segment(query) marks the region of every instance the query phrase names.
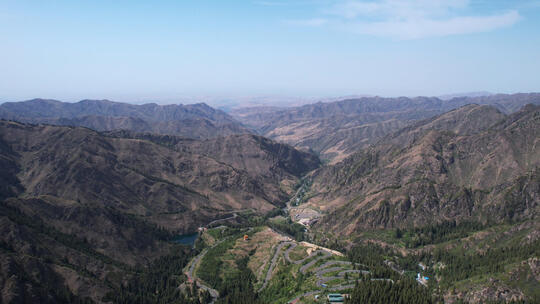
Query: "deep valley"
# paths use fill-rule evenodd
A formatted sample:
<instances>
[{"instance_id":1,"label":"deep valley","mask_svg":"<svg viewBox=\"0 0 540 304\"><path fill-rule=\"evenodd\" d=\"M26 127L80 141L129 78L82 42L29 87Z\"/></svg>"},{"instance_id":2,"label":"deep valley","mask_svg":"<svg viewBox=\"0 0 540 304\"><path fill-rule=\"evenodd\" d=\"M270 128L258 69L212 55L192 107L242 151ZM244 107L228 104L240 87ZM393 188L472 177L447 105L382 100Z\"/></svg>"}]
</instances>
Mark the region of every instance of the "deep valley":
<instances>
[{"instance_id":1,"label":"deep valley","mask_svg":"<svg viewBox=\"0 0 540 304\"><path fill-rule=\"evenodd\" d=\"M286 108L240 108L227 113L204 104L159 106L155 104L135 105L106 101L85 100L74 104L42 99L0 104L0 277L1 303L325 303L327 297L341 297L347 303L443 303L540 302L540 94L532 93L444 99L432 97L400 98L365 97Z\"/></svg>"}]
</instances>

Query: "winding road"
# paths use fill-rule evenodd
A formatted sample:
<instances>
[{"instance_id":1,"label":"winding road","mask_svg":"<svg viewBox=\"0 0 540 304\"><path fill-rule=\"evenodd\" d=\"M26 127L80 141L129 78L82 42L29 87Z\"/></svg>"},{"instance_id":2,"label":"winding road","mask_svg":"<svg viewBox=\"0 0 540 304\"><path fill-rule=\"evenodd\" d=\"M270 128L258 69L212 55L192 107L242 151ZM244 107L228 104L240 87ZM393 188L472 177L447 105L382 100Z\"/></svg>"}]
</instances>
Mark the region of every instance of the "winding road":
<instances>
[{"instance_id":1,"label":"winding road","mask_svg":"<svg viewBox=\"0 0 540 304\"><path fill-rule=\"evenodd\" d=\"M307 270L310 268L320 260L323 259L331 257L332 254L326 251L322 250L319 250L312 252L312 254L308 257L315 256L317 257L315 258L300 268L300 272L303 274L307 273Z\"/></svg>"},{"instance_id":2,"label":"winding road","mask_svg":"<svg viewBox=\"0 0 540 304\"><path fill-rule=\"evenodd\" d=\"M286 246L290 246L283 253L286 260L291 263L296 264L300 264L309 259L320 254L319 256L300 268L300 270L304 275L308 269L318 261L321 259L330 257L332 254L324 250L318 250L313 252L309 255L301 260L293 261L289 255L290 251L297 247L297 243L290 241L285 241L280 243L279 243L273 256L269 267L266 274L265 279L262 286L258 289L258 293L259 292L266 288L272 276L272 273L274 269L282 250Z\"/></svg>"},{"instance_id":3,"label":"winding road","mask_svg":"<svg viewBox=\"0 0 540 304\"><path fill-rule=\"evenodd\" d=\"M212 304L216 301L219 296L219 292L209 286L204 284L201 280L194 277L194 273L195 269L199 263L206 254L209 248L206 248L198 255L192 260L187 272L185 272L189 282L191 283L195 282L199 288L209 292L213 300L209 303ZM215 247L227 239L226 238L214 244L211 248Z\"/></svg>"},{"instance_id":4,"label":"winding road","mask_svg":"<svg viewBox=\"0 0 540 304\"><path fill-rule=\"evenodd\" d=\"M325 289L310 291L299 295L288 303L296 303L300 298L328 291L339 291L354 288L354 284L349 281L344 284L330 287L328 287L324 284L330 281L339 279L344 280L347 273L353 273L370 274L368 270L345 269L345 266L353 265L350 261L330 260L317 267L313 270L313 274L317 277L316 285ZM272 257L262 285L257 291L260 292L267 287L280 256L282 254L287 262L298 265L303 264L298 271L305 275L317 262L331 257L332 253L326 250L320 249L313 251L307 256L299 260L292 260L290 257L290 252L299 245L293 241L283 241L278 244ZM219 297L219 292L207 285L199 279L194 276L195 270L208 251L210 249L218 245L227 239L226 237L209 248L205 249L191 261L190 265L185 273L190 283L195 282L198 287L209 292L213 299L211 304L215 302ZM335 276L323 276L330 273L339 271ZM385 280L393 282L391 279L370 279L373 280ZM355 264L357 266L365 266L360 264Z\"/></svg>"},{"instance_id":5,"label":"winding road","mask_svg":"<svg viewBox=\"0 0 540 304\"><path fill-rule=\"evenodd\" d=\"M329 291L339 291L354 288L355 284L351 284L351 280L345 280L345 275L349 273L370 274L369 270L345 269L345 266L354 265L350 262L341 260L330 260L315 268L312 273L316 276L317 280L316 285L324 289L310 291L299 295L287 303L294 303L298 302L300 298ZM259 293L267 287L272 277L272 274L282 253L287 262L297 265L302 265L298 271L304 275L320 261L331 257L334 255L341 255L340 253L311 244L307 246L316 249L307 256L299 260L292 260L290 256L291 251L298 246L297 241L281 241L275 248L275 252L270 261L270 264L264 278L264 282L258 290ZM221 243L227 239L226 238L214 244L212 247L205 249L191 261L187 270L185 273L190 283L195 282L198 287L209 292L212 298L211 304L215 302L219 297L219 292L207 285L202 281L194 276L195 270L208 251ZM347 281L342 284L330 287L326 287L326 283L337 279ZM237 217L236 212L230 217L212 222L227 220ZM390 279L385 279L379 278L372 281L384 280L394 282ZM325 276L327 273L338 272L332 276ZM355 266L366 266L356 263ZM252 231L252 227L247 231Z\"/></svg>"},{"instance_id":6,"label":"winding road","mask_svg":"<svg viewBox=\"0 0 540 304\"><path fill-rule=\"evenodd\" d=\"M233 236L228 236L212 245L211 247L205 249L198 255L193 259L191 261L187 271L185 273L190 283L195 282L199 288L204 289L202 290L208 291L213 299L209 304L213 304L219 297L219 292L215 289L214 289L207 285L201 280L194 276L194 272L197 266L204 257L208 251L210 249L214 248ZM248 233L254 229L251 227L245 232ZM236 212L233 217L237 217Z\"/></svg>"},{"instance_id":7,"label":"winding road","mask_svg":"<svg viewBox=\"0 0 540 304\"><path fill-rule=\"evenodd\" d=\"M321 260L332 257L332 253L326 250L319 249L312 252L304 258L299 260L292 260L290 257L290 252L299 245L295 242L291 241L285 241L278 244L266 274L263 284L257 292L261 292L268 284L272 277L273 272L280 255L282 254L287 262L298 265L303 263L310 259L310 261L302 266L298 271L305 275L315 264ZM316 284L320 287L324 287L327 291L339 291L353 288L354 284L349 283L328 288L325 287L325 283L337 279L345 279L345 275L348 273L354 273L369 274L370 272L366 270L343 269L345 266L352 265L353 263L346 261L331 260L315 268L314 273L318 280ZM288 303L296 303L300 298L323 292L325 290L317 290L307 292L298 296ZM336 276L325 277L324 274L339 271ZM385 279L372 279L375 280L387 280ZM354 264L360 266L365 266L360 264ZM288 246L286 250L282 250L287 246Z\"/></svg>"},{"instance_id":8,"label":"winding road","mask_svg":"<svg viewBox=\"0 0 540 304\"><path fill-rule=\"evenodd\" d=\"M219 292L216 290L206 285L199 279L195 278L193 274L195 269L199 263L201 259L205 256L208 251L208 249L204 249L200 254L193 259L190 266L189 267L187 272L185 273L190 283L195 282L195 283L199 288L209 292L209 293L213 299L209 304L213 304L219 296ZM214 247L223 241L221 241L212 246Z\"/></svg>"},{"instance_id":9,"label":"winding road","mask_svg":"<svg viewBox=\"0 0 540 304\"><path fill-rule=\"evenodd\" d=\"M262 291L267 285L272 276L272 272L279 257L282 248L287 245L293 244L293 242L282 242L278 244L276 251L272 259L264 280L263 285L259 288L258 292Z\"/></svg>"},{"instance_id":10,"label":"winding road","mask_svg":"<svg viewBox=\"0 0 540 304\"><path fill-rule=\"evenodd\" d=\"M370 271L366 270L348 269L344 269L345 266L353 265L363 267L367 267L364 265L347 261L331 260L317 267L313 272L318 279L316 285L325 289L311 291L304 293L289 301L288 303L296 303L303 297L309 296L327 291L340 291L354 288L355 284L350 283L350 280L340 285L330 287L326 287L325 283L334 280L340 279L345 281L345 275L348 273L357 273L365 275L370 274ZM333 255L329 252L324 250L318 250L313 252L308 256L300 260L293 261L289 255L290 251L294 249L297 245L293 242L285 242L292 244L284 253L285 258L288 262L296 264L302 264L308 259L319 254L319 256L300 268L300 272L304 274L315 264L322 259L330 258ZM371 281L388 281L394 284L394 281L390 279L380 278L372 278ZM339 271L336 276L324 276L325 274L334 272ZM279 255L279 249L274 256L275 257ZM279 247L280 250L283 247Z\"/></svg>"}]
</instances>

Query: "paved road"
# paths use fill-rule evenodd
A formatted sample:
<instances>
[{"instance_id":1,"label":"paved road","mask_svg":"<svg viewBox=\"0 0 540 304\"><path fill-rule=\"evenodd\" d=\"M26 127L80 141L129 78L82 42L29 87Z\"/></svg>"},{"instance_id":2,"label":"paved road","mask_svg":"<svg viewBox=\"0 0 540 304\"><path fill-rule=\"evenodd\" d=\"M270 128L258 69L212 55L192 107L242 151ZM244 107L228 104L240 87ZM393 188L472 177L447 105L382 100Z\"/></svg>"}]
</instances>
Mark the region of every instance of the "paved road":
<instances>
[{"instance_id":1,"label":"paved road","mask_svg":"<svg viewBox=\"0 0 540 304\"><path fill-rule=\"evenodd\" d=\"M209 286L204 284L200 279L194 277L194 271L201 259L205 256L209 249L213 248L217 246L232 236L228 236L221 240L216 243L211 247L203 250L199 255L192 260L190 265L186 274L190 283L194 281L198 287L209 292L213 299L209 304L213 304L219 297L219 292ZM248 233L254 229L251 227L245 232ZM234 216L236 218L236 212Z\"/></svg>"},{"instance_id":2,"label":"paved road","mask_svg":"<svg viewBox=\"0 0 540 304\"><path fill-rule=\"evenodd\" d=\"M259 293L266 288L272 277L272 274L281 254L282 254L287 262L298 265L303 264L307 259L313 259L301 267L299 271L304 274L320 260L331 257L332 253L328 251L320 249L312 252L305 258L298 260L292 260L289 253L299 245L295 242L291 241L285 241L279 243L276 248L265 277L263 284L258 290ZM318 279L317 286L322 287L327 282L336 279L343 279L347 273L354 273L369 274L370 272L366 270L344 269L346 266L354 264L348 261L330 260L326 262L314 269L314 273ZM289 301L288 303L294 303L298 302L300 298L309 296L327 291L339 291L354 288L355 284L350 284L350 280L341 285L326 287L324 289L306 292ZM194 269L196 264L203 257L197 257L189 269ZM323 275L332 272L339 271L336 276L326 277ZM370 279L374 281L381 280L393 282L391 279ZM355 266L366 266L356 263Z\"/></svg>"},{"instance_id":3,"label":"paved road","mask_svg":"<svg viewBox=\"0 0 540 304\"><path fill-rule=\"evenodd\" d=\"M338 276L343 277L344 277L346 273L355 273L368 274L371 272L364 270L345 270L340 272L339 271Z\"/></svg>"},{"instance_id":4,"label":"paved road","mask_svg":"<svg viewBox=\"0 0 540 304\"><path fill-rule=\"evenodd\" d=\"M316 271L322 269L323 269L329 266L334 265L351 265L352 263L348 261L340 261L334 260L336 261L329 261L323 264L316 269ZM356 264L359 265L361 264Z\"/></svg>"},{"instance_id":5,"label":"paved road","mask_svg":"<svg viewBox=\"0 0 540 304\"><path fill-rule=\"evenodd\" d=\"M337 276L332 276L328 277L320 276L318 275L319 280L317 281L317 285L322 287L322 284L337 279L343 279L344 281L345 273L357 273L368 274L369 272L370 271L358 270L345 270L338 273ZM341 286L343 285L339 285L338 287ZM378 279L373 279L376 280Z\"/></svg>"},{"instance_id":6,"label":"paved road","mask_svg":"<svg viewBox=\"0 0 540 304\"><path fill-rule=\"evenodd\" d=\"M290 241L286 241L279 243L273 256L262 286L259 288L258 292L259 292L266 288L272 276L272 273L280 255L282 253L282 249L286 246L290 246L283 253L286 260L291 263L297 264L301 264L306 260L315 256L319 253L322 254L305 265L301 267L300 271L305 274L308 269L321 259L326 258L331 256L331 253L323 250L318 250L313 252L309 255L301 260L293 261L289 255L290 251L297 247L297 243Z\"/></svg>"},{"instance_id":7,"label":"paved road","mask_svg":"<svg viewBox=\"0 0 540 304\"><path fill-rule=\"evenodd\" d=\"M287 205L287 209L291 208L292 204L298 196L298 195L303 189L305 185L305 183L303 183L297 190L294 195L293 195L291 199L289 199L289 200L286 205Z\"/></svg>"},{"instance_id":8,"label":"paved road","mask_svg":"<svg viewBox=\"0 0 540 304\"><path fill-rule=\"evenodd\" d=\"M339 266L337 267L332 267L320 270L316 272L316 274L317 276L321 276L327 273L338 271L343 269L344 268Z\"/></svg>"},{"instance_id":9,"label":"paved road","mask_svg":"<svg viewBox=\"0 0 540 304\"><path fill-rule=\"evenodd\" d=\"M206 249L204 249L200 254L193 259L187 273L186 273L189 282L193 282L193 273L197 264L198 264L200 260L204 257L208 250Z\"/></svg>"},{"instance_id":10,"label":"paved road","mask_svg":"<svg viewBox=\"0 0 540 304\"><path fill-rule=\"evenodd\" d=\"M330 257L332 254L326 251L322 250L313 251L311 256L318 255L318 256L306 264L301 267L300 270L301 273L305 274L309 268L310 268L316 263L320 260L323 259Z\"/></svg>"},{"instance_id":11,"label":"paved road","mask_svg":"<svg viewBox=\"0 0 540 304\"><path fill-rule=\"evenodd\" d=\"M339 261L334 260L326 262L315 269L314 273L318 279L316 283L316 286L323 287L326 282L338 279L344 280L346 273L355 273L368 274L371 272L367 270L344 269L344 265L352 265L353 263L346 261ZM289 301L288 303L297 303L301 298L328 291L340 291L354 288L355 284L351 284L349 279L349 281L341 285L326 287L324 289L306 292ZM324 258L327 258L332 255L328 252L324 251L328 254L317 258L311 261L300 269L303 274L318 261ZM343 270L339 272L335 276L325 277L325 274L341 270L342 268ZM392 279L376 278L370 280L375 281L388 281L393 283ZM302 259L301 263L315 254L321 251L316 251L306 258ZM292 262L288 256L288 251L292 248L290 248L284 253L288 261ZM356 266L366 266L357 263Z\"/></svg>"},{"instance_id":12,"label":"paved road","mask_svg":"<svg viewBox=\"0 0 540 304\"><path fill-rule=\"evenodd\" d=\"M312 252L306 257L302 259L293 261L288 254L297 247L297 243L290 241L286 241L278 244L265 277L263 284L258 291L259 292L266 288L272 276L272 273L282 252L287 262L295 264L303 264L306 260L314 258L301 267L299 271L304 274L320 260L331 257L332 253L325 250L317 250ZM367 274L371 272L364 270L343 269L345 265L351 265L352 263L348 261L340 261L332 260L324 263L316 268L314 272L318 279L317 285L323 288L323 284L334 279L344 279L345 273L358 273ZM197 266L208 251L206 248L196 257L192 261L186 273L189 282L195 282L198 287L209 292L213 299L211 303L214 303L219 296L219 292L206 285L199 279L195 278L193 274ZM300 295L288 303L294 303L298 302L300 298L312 295L326 291L337 291L354 288L354 284L347 284L324 288L326 289L322 290L310 291ZM336 276L324 277L324 274L341 270ZM227 239L227 237L212 246L212 248L218 245ZM393 282L391 279L370 279L373 280L385 280ZM289 247L285 250L282 249L287 246ZM355 265L362 266L360 263Z\"/></svg>"},{"instance_id":13,"label":"paved road","mask_svg":"<svg viewBox=\"0 0 540 304\"><path fill-rule=\"evenodd\" d=\"M195 282L199 288L209 292L213 299L209 304L213 304L219 297L219 292L209 286L204 284L201 280L194 277L194 273L195 269L199 263L206 254L209 248L206 248L198 255L192 260L187 272L185 273L190 283ZM215 247L225 241L228 237L214 244L210 249ZM249 231L252 229L248 230Z\"/></svg>"},{"instance_id":14,"label":"paved road","mask_svg":"<svg viewBox=\"0 0 540 304\"><path fill-rule=\"evenodd\" d=\"M385 260L384 263L385 264L391 268L393 270L401 275L405 274L404 273L404 270L401 270L397 268L394 262L387 260Z\"/></svg>"},{"instance_id":15,"label":"paved road","mask_svg":"<svg viewBox=\"0 0 540 304\"><path fill-rule=\"evenodd\" d=\"M207 286L200 282L200 280L197 280L196 283L199 288L204 290L208 291L212 298L213 298L211 302L208 304L213 304L219 297L219 293L218 291Z\"/></svg>"},{"instance_id":16,"label":"paved road","mask_svg":"<svg viewBox=\"0 0 540 304\"><path fill-rule=\"evenodd\" d=\"M238 213L246 212L247 211L252 210L250 209L239 209L241 210L232 211L231 210L232 214L230 217L219 219L214 220L208 223L205 227L210 228L212 225L220 222L229 220L238 217Z\"/></svg>"},{"instance_id":17,"label":"paved road","mask_svg":"<svg viewBox=\"0 0 540 304\"><path fill-rule=\"evenodd\" d=\"M299 271L304 274L320 260L328 258L332 256L332 253L324 250L318 250L311 252L311 254L304 258L299 260L292 260L290 257L290 252L297 247L297 243L289 241L285 241L278 244L270 265L265 277L265 281L258 291L259 292L266 288L272 276L273 270L282 252L287 262L295 264L303 264L307 259L313 259L301 267ZM346 261L328 261L315 269L315 274L319 280L316 285L321 286L326 282L335 279L343 279L346 273L369 273L369 271L364 270L360 270L342 269L344 268L344 265L350 265L353 263ZM347 284L326 288L329 291L336 291L353 288L355 284ZM300 298L323 292L323 290L315 290L300 295L288 303L296 303ZM323 277L324 274L331 272L342 270L337 276L329 277ZM286 250L282 250L285 246L289 246ZM333 265L340 265L342 266L327 267Z\"/></svg>"},{"instance_id":18,"label":"paved road","mask_svg":"<svg viewBox=\"0 0 540 304\"><path fill-rule=\"evenodd\" d=\"M309 296L321 293L328 291L339 291L344 290L351 289L355 287L355 284L347 284L345 285L341 285L324 289L325 290L318 290L307 292L303 294L299 295L295 298L287 302L288 303L297 303L300 299L300 298ZM372 281L385 280L394 283L394 281L390 279L371 279Z\"/></svg>"},{"instance_id":19,"label":"paved road","mask_svg":"<svg viewBox=\"0 0 540 304\"><path fill-rule=\"evenodd\" d=\"M297 264L301 263L302 260L296 261L292 261L289 256L290 251L291 251L298 246L297 245L295 242L287 242L291 244L291 245L284 253L284 257L285 255L286 260L292 263ZM304 259L304 260L308 258L309 256Z\"/></svg>"},{"instance_id":20,"label":"paved road","mask_svg":"<svg viewBox=\"0 0 540 304\"><path fill-rule=\"evenodd\" d=\"M208 251L208 249L204 249L201 253L192 260L187 272L186 273L187 278L189 283L195 282L198 288L208 291L212 298L213 298L210 304L213 304L219 296L219 292L216 290L202 283L200 279L195 278L193 274L195 269L199 263L200 261L205 255ZM214 245L213 247L217 246L217 245L223 241L223 240Z\"/></svg>"},{"instance_id":21,"label":"paved road","mask_svg":"<svg viewBox=\"0 0 540 304\"><path fill-rule=\"evenodd\" d=\"M271 263L266 274L264 283L258 291L258 292L262 291L266 287L268 283L271 278L273 270L281 252L282 248L287 245L294 244L293 242L282 242L278 244L276 251L273 257L272 258Z\"/></svg>"}]
</instances>

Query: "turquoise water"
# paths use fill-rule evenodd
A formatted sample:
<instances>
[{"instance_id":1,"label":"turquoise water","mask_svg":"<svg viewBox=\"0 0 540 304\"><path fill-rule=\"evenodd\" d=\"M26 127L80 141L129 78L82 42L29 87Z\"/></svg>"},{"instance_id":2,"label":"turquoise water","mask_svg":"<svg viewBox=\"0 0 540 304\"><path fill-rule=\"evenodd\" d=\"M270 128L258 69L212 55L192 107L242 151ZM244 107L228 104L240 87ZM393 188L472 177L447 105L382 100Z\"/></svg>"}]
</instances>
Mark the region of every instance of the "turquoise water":
<instances>
[{"instance_id":1,"label":"turquoise water","mask_svg":"<svg viewBox=\"0 0 540 304\"><path fill-rule=\"evenodd\" d=\"M198 233L191 233L193 234L189 234L179 235L174 241L174 242L185 245L189 245L193 246L198 236Z\"/></svg>"}]
</instances>

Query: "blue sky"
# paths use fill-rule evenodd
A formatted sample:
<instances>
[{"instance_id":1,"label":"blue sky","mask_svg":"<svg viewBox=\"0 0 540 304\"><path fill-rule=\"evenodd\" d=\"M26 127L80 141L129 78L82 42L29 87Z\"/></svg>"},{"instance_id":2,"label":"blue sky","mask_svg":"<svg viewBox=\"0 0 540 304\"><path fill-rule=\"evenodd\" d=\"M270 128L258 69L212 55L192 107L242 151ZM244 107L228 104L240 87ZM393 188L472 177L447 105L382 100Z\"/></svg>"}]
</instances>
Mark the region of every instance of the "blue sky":
<instances>
[{"instance_id":1,"label":"blue sky","mask_svg":"<svg viewBox=\"0 0 540 304\"><path fill-rule=\"evenodd\" d=\"M505 0L446 0L294 1L180 1L10 1L0 0L0 101L12 101L40 97L72 101L87 98L104 98L122 101L142 102L146 101L173 102L190 97L195 99L256 96L298 96L325 97L358 94L393 96L441 95L460 92L485 91L506 93L540 91L540 1Z\"/></svg>"}]
</instances>

